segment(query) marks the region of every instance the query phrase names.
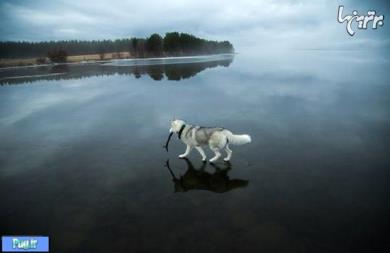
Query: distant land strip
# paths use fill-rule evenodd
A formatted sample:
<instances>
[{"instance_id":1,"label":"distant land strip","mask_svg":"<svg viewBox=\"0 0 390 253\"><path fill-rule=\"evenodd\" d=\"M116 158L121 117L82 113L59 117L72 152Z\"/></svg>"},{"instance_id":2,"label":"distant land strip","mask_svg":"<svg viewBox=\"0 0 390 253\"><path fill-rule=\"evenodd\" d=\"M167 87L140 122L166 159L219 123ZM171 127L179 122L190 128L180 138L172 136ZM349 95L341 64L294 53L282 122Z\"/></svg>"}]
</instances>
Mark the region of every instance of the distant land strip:
<instances>
[{"instance_id":1,"label":"distant land strip","mask_svg":"<svg viewBox=\"0 0 390 253\"><path fill-rule=\"evenodd\" d=\"M234 53L234 46L228 41L216 41L203 39L187 33L169 32L163 37L156 33L146 38L130 38L111 40L96 40L88 41L84 40L50 41L38 42L16 41L10 41L0 42L0 67L19 66L54 63L74 62L104 60L118 59L162 57L200 55Z\"/></svg>"}]
</instances>

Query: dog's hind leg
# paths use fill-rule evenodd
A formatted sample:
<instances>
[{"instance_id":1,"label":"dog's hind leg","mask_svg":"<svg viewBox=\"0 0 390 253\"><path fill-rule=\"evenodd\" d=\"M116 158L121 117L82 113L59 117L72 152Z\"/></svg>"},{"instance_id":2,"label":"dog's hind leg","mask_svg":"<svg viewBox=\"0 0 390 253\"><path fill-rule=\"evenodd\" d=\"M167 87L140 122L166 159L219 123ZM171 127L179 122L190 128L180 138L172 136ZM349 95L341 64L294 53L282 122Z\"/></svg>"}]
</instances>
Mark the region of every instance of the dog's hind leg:
<instances>
[{"instance_id":1,"label":"dog's hind leg","mask_svg":"<svg viewBox=\"0 0 390 253\"><path fill-rule=\"evenodd\" d=\"M197 146L195 147L202 157L202 161L206 161L207 158L203 149L201 148L203 147Z\"/></svg>"},{"instance_id":2,"label":"dog's hind leg","mask_svg":"<svg viewBox=\"0 0 390 253\"><path fill-rule=\"evenodd\" d=\"M226 145L225 150L227 154L227 155L224 159L224 161L229 161L231 158L232 154L232 150L230 149L228 145Z\"/></svg>"},{"instance_id":3,"label":"dog's hind leg","mask_svg":"<svg viewBox=\"0 0 390 253\"><path fill-rule=\"evenodd\" d=\"M215 147L210 147L213 152L214 150L215 156L208 161L213 162L219 159L221 155L220 150L219 152L219 148Z\"/></svg>"},{"instance_id":4,"label":"dog's hind leg","mask_svg":"<svg viewBox=\"0 0 390 253\"><path fill-rule=\"evenodd\" d=\"M188 156L192 149L192 146L188 145L187 145L185 153L184 153L180 155L179 154L179 158L186 158L184 157Z\"/></svg>"}]
</instances>

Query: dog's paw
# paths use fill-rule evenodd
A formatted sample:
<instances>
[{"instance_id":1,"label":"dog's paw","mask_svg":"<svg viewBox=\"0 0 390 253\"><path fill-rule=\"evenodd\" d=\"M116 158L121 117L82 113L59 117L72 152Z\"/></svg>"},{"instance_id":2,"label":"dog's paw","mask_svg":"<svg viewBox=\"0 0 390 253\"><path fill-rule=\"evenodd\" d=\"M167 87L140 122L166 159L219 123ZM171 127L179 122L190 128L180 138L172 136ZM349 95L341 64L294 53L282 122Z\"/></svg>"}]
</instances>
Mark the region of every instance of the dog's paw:
<instances>
[{"instance_id":1,"label":"dog's paw","mask_svg":"<svg viewBox=\"0 0 390 253\"><path fill-rule=\"evenodd\" d=\"M229 162L230 158L225 158L223 159L225 162Z\"/></svg>"},{"instance_id":2,"label":"dog's paw","mask_svg":"<svg viewBox=\"0 0 390 253\"><path fill-rule=\"evenodd\" d=\"M181 158L185 158L187 156L184 154L182 154L177 157Z\"/></svg>"},{"instance_id":3,"label":"dog's paw","mask_svg":"<svg viewBox=\"0 0 390 253\"><path fill-rule=\"evenodd\" d=\"M215 162L215 161L219 158L213 158L208 161L211 163Z\"/></svg>"}]
</instances>

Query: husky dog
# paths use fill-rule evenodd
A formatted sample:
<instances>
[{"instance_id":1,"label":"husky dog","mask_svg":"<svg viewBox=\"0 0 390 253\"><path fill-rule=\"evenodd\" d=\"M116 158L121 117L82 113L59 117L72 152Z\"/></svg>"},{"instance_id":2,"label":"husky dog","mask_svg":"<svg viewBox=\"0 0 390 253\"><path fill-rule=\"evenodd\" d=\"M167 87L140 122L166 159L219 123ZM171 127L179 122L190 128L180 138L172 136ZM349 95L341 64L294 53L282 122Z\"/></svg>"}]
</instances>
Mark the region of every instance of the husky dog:
<instances>
[{"instance_id":1,"label":"husky dog","mask_svg":"<svg viewBox=\"0 0 390 253\"><path fill-rule=\"evenodd\" d=\"M251 138L248 134L239 135L235 135L230 131L226 129L217 127L207 127L195 126L187 124L182 120L176 119L171 122L170 134L177 133L179 139L180 139L187 145L185 153L179 155L179 158L183 158L187 157L193 148L194 146L202 157L202 161L206 161L206 156L202 146L208 145L211 150L215 153L215 156L208 161L214 162L220 158L221 154L220 150L224 148L227 154L223 161L229 161L232 155L232 151L229 147L230 144L235 145L242 145L251 142Z\"/></svg>"}]
</instances>

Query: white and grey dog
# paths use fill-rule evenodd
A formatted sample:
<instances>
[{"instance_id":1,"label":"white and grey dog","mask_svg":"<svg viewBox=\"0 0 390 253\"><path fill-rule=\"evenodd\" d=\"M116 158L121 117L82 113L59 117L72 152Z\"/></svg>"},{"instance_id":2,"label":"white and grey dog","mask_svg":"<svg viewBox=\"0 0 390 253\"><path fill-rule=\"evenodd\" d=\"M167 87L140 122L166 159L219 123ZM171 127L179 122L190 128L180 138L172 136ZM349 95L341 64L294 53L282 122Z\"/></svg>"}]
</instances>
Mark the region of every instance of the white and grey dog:
<instances>
[{"instance_id":1,"label":"white and grey dog","mask_svg":"<svg viewBox=\"0 0 390 253\"><path fill-rule=\"evenodd\" d=\"M215 153L215 156L208 161L213 162L220 158L221 154L220 150L224 148L227 154L223 161L229 161L232 155L232 151L229 147L230 144L235 145L242 145L251 142L251 138L248 134L239 135L235 135L230 131L226 129L217 127L207 127L195 126L187 124L182 120L177 119L172 121L171 120L170 137L173 133L177 133L179 139L183 141L187 145L185 153L179 155L179 158L184 158L189 155L192 149L195 147L202 157L202 160L205 161L207 157L202 147L208 145L211 150ZM166 149L169 141L169 138L166 145Z\"/></svg>"}]
</instances>

